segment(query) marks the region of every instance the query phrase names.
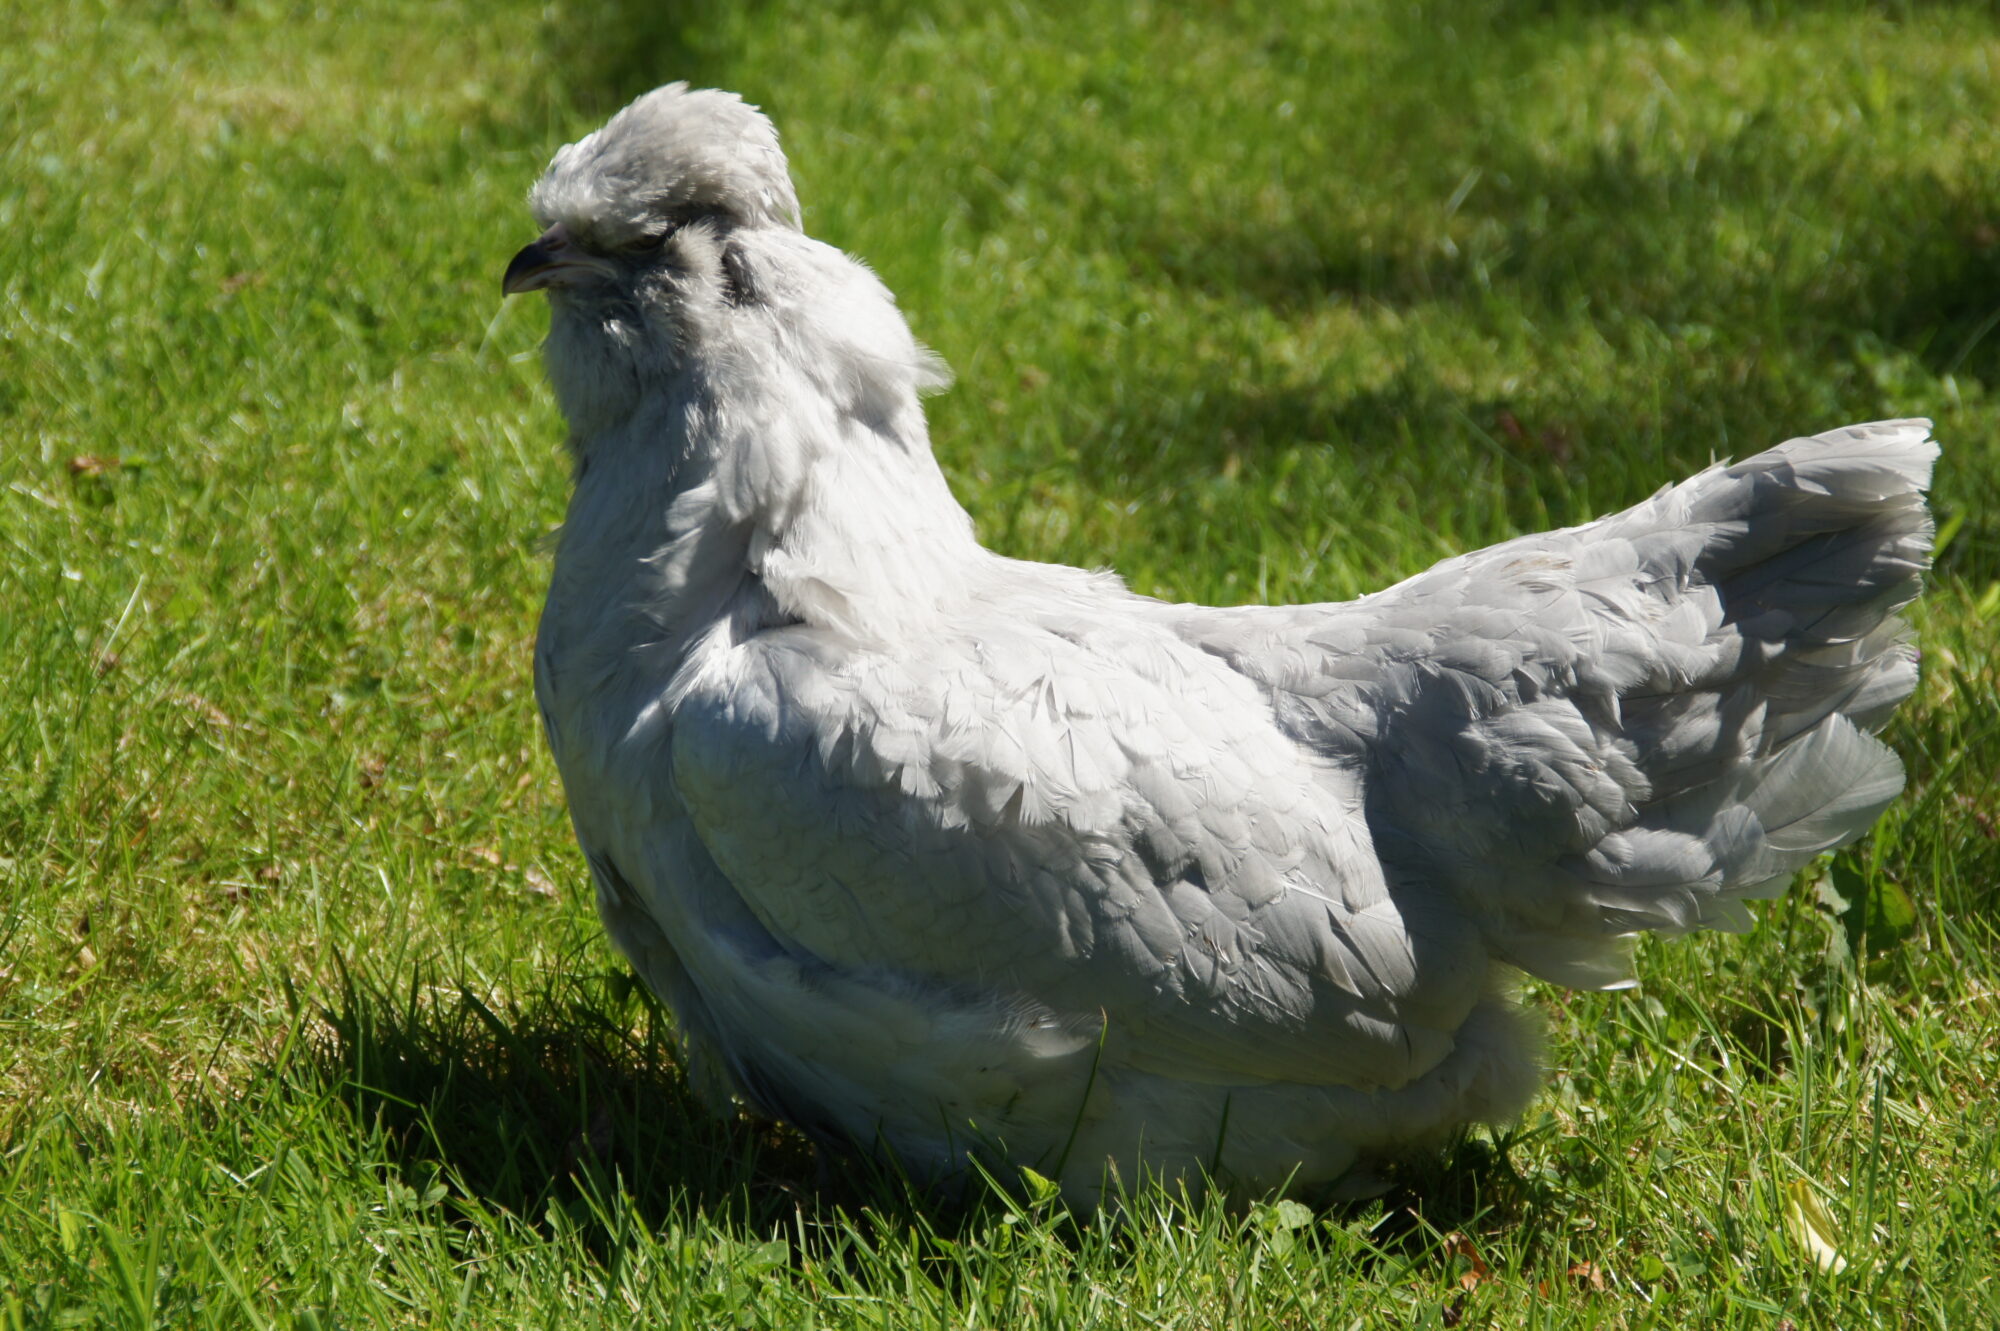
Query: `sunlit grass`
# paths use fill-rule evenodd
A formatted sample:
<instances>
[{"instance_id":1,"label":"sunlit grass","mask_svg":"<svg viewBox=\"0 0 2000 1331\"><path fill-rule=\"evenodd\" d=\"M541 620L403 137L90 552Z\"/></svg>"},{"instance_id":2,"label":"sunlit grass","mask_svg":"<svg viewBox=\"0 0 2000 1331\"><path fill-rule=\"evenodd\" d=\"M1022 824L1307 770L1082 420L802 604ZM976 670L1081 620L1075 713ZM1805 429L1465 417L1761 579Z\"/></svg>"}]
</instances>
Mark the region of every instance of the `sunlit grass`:
<instances>
[{"instance_id":1,"label":"sunlit grass","mask_svg":"<svg viewBox=\"0 0 2000 1331\"><path fill-rule=\"evenodd\" d=\"M0 33L0 658L11 683L0 711L0 1326L1172 1325L1988 1325L2000 1320L2000 980L1994 914L2000 871L2000 403L2000 22L1983 6L1457 4L1201 5L300 5L16 6ZM1241 1214L1140 1192L1119 1225L999 1197L961 1208L819 1169L792 1133L702 1117L676 1070L664 1022L600 939L529 697L527 650L566 475L535 355L543 312L496 294L506 257L533 232L519 199L549 153L643 88L675 77L739 88L779 118L814 231L873 262L960 380L932 409L937 450L988 541L1018 556L1118 567L1142 592L1217 601L1351 597L1468 545L1591 517L1717 457L1853 419L1931 414L1947 447L1935 499L1949 544L1924 605L1925 683L1889 733L1913 780L1876 835L1768 909L1753 934L1645 945L1639 995L1530 994L1549 1017L1550 1088L1518 1126L1411 1169L1386 1200L1320 1214L1266 1205ZM1815 1234L1847 1264L1820 1271Z\"/></svg>"}]
</instances>

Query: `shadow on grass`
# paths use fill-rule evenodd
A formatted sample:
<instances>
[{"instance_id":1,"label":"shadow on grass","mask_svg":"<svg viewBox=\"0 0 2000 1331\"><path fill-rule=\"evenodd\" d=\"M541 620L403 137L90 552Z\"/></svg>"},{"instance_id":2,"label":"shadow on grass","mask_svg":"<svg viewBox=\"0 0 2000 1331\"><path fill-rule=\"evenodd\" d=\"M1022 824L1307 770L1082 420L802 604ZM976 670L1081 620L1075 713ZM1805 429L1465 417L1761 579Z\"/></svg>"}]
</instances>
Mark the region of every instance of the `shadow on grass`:
<instances>
[{"instance_id":1,"label":"shadow on grass","mask_svg":"<svg viewBox=\"0 0 2000 1331\"><path fill-rule=\"evenodd\" d=\"M1867 133L1822 132L1780 105L1746 104L1726 129L1712 129L1682 151L1667 151L1629 124L1603 123L1600 142L1559 149L1494 102L1488 80L1543 65L1554 51L1612 30L1642 33L1659 7L1630 0L1466 0L1399 11L1383 62L1396 71L1370 109L1368 136L1340 140L1316 163L1295 150L1297 212L1276 225L1241 209L1204 205L1157 214L1128 241L1171 279L1210 290L1239 292L1284 312L1344 296L1399 307L1433 304L1526 313L1538 321L1587 309L1595 320L1705 325L1823 354L1822 339L1865 332L1918 357L1931 371L2000 379L2000 195L1981 172L1950 176L1902 160ZM1438 47L1438 25L1451 24L1464 39ZM1884 18L1908 17L1906 5L1871 5ZM1852 14L1853 5L1787 6Z\"/></svg>"},{"instance_id":2,"label":"shadow on grass","mask_svg":"<svg viewBox=\"0 0 2000 1331\"><path fill-rule=\"evenodd\" d=\"M1588 308L1604 322L1640 320L1660 326L1706 325L1821 351L1820 342L1866 332L1911 353L1934 372L2000 378L2000 218L1988 193L1923 172L1902 172L1840 156L1801 166L1790 160L1796 145L1754 128L1715 148L1697 168L1667 170L1620 150L1598 150L1582 163L1552 165L1523 144L1494 144L1475 151L1477 182L1448 230L1310 213L1281 229L1227 216L1141 238L1140 247L1169 279L1215 293L1238 293L1290 314L1332 299L1357 299L1394 307L1461 306L1476 320L1485 305L1557 318ZM1786 209L1841 222L1834 252L1820 264L1786 254L1793 243L1820 243L1783 217ZM1729 263L1730 229L1748 225L1765 232L1751 264Z\"/></svg>"},{"instance_id":3,"label":"shadow on grass","mask_svg":"<svg viewBox=\"0 0 2000 1331\"><path fill-rule=\"evenodd\" d=\"M1151 451L1214 466L1224 454L1319 440L1358 450L1411 440L1463 456L1471 439L1515 454L1538 471L1528 506L1509 505L1526 530L1538 504L1562 523L1588 520L1597 511L1565 507L1572 491L1622 505L1705 464L1715 452L1734 456L1850 420L1906 413L1949 414L1959 391L1976 398L2000 383L2000 205L1985 188L1844 158L1793 168L1777 140L1721 146L1692 174L1667 173L1618 152L1599 152L1580 165L1539 162L1525 144L1496 148L1451 235L1329 211L1274 228L1229 215L1167 229L1136 243L1167 281L1264 305L1289 320L1332 302L1428 311L1503 341L1587 325L1619 361L1657 371L1643 380L1539 383L1529 374L1513 399L1468 397L1419 360L1387 387L1339 395L1339 384L1279 388L1224 382L1190 405L1184 391L1129 392L1155 419L1132 419L1119 433L1139 439L1175 436L1176 449ZM1981 585L2000 576L2000 491L1992 475L1959 465L1947 434L1937 502L1966 523L1940 569ZM1820 220L1808 228L1788 223L1787 210ZM1099 470L1130 466L1114 449ZM1742 262L1724 257L1750 244Z\"/></svg>"},{"instance_id":4,"label":"shadow on grass","mask_svg":"<svg viewBox=\"0 0 2000 1331\"><path fill-rule=\"evenodd\" d=\"M1033 1219L1071 1253L1126 1250L1138 1233L1107 1216L1081 1218L976 1178L960 1195L931 1196L865 1159L821 1156L799 1132L742 1118L720 1122L694 1098L675 1062L665 1013L622 974L605 972L537 996L519 1008L498 1009L463 987L416 976L395 990L348 971L307 1074L314 1088L325 1087L388 1147L383 1164L420 1190L439 1180L487 1212L504 1211L531 1225L548 1225L555 1210L603 1257L620 1245L627 1217L658 1233L699 1220L753 1242L782 1234L842 1263L883 1240L908 1247L946 1284L966 1272L965 1255L989 1248L1020 1219ZM1516 1218L1537 1200L1539 1185L1516 1174L1502 1151L1471 1139L1443 1155L1398 1164L1384 1199L1323 1206L1319 1214L1335 1225L1373 1222L1359 1263L1453 1256L1445 1236ZM1182 1224L1213 1223L1220 1200L1192 1203L1151 1190L1132 1199L1129 1210ZM1260 1212L1238 1208L1220 1224L1256 1227Z\"/></svg>"},{"instance_id":5,"label":"shadow on grass","mask_svg":"<svg viewBox=\"0 0 2000 1331\"><path fill-rule=\"evenodd\" d=\"M1516 420L1595 495L1618 496L1638 437L1693 466L1847 420L1910 412L1949 414L1960 392L1978 398L2000 384L2000 194L1977 172L1959 178L1900 161L1857 134L1815 139L1793 117L1766 106L1682 156L1628 138L1559 154L1474 97L1473 71L1543 59L1543 46L1587 31L1570 19L1643 7L1560 3L1440 8L1472 25L1493 20L1495 41L1430 62L1423 28L1403 34L1408 48L1384 58L1411 73L1406 91L1390 90L1379 142L1344 143L1319 170L1353 178L1352 188L1329 189L1303 165L1282 219L1198 201L1145 216L1118 242L1145 270L1204 295L1255 303L1290 321L1342 302L1427 314L1508 341L1587 325L1620 360L1675 376L1637 402L1633 383L1606 385L1601 399L1549 407L1549 387L1525 377L1518 401L1457 401L1418 372L1387 399L1366 393L1347 403L1211 399L1185 438L1220 439L1225 431L1273 440L1397 438L1400 416L1426 440L1451 441L1482 430L1501 440ZM1939 502L1967 522L1942 569L1981 584L2000 576L2000 492L1992 476L1957 465L1947 437ZM1622 485L1631 499L1683 473L1675 470ZM1560 484L1540 496L1554 511L1562 500Z\"/></svg>"},{"instance_id":6,"label":"shadow on grass","mask_svg":"<svg viewBox=\"0 0 2000 1331\"><path fill-rule=\"evenodd\" d=\"M1463 478L1467 460L1479 454L1506 461L1519 488L1505 495L1510 514L1524 530L1546 525L1553 513L1562 521L1580 521L1595 514L1574 508L1571 483L1590 464L1591 441L1617 406L1559 416L1538 407L1530 394L1514 399L1462 393L1420 367L1414 367L1381 387L1351 388L1330 377L1326 383L1247 383L1220 375L1197 394L1185 392L1185 381L1169 377L1156 389L1129 389L1131 405L1078 452L1078 471L1091 485L1110 492L1170 489L1187 479L1212 475L1265 454L1302 447L1333 447L1351 456L1386 455L1415 476L1434 470L1440 483ZM1628 448L1643 431L1626 411L1618 442ZM1352 496L1328 495L1321 502L1336 507L1356 502ZM1630 453L1616 460L1615 475L1624 476Z\"/></svg>"},{"instance_id":7,"label":"shadow on grass","mask_svg":"<svg viewBox=\"0 0 2000 1331\"><path fill-rule=\"evenodd\" d=\"M1523 1175L1514 1168L1508 1149L1515 1135L1502 1133L1497 1143L1467 1134L1442 1154L1410 1157L1391 1170L1392 1188L1375 1201L1351 1205L1346 1214L1357 1221L1375 1217L1367 1233L1373 1246L1381 1253L1414 1260L1429 1252L1445 1259L1468 1256L1461 1236L1499 1228L1515 1228L1537 1212L1554 1216L1559 1203L1555 1191L1540 1179ZM1575 1176L1580 1168L1573 1162L1565 1167Z\"/></svg>"},{"instance_id":8,"label":"shadow on grass","mask_svg":"<svg viewBox=\"0 0 2000 1331\"><path fill-rule=\"evenodd\" d=\"M678 1209L733 1213L752 1228L765 1229L815 1194L818 1168L812 1148L800 1135L743 1120L721 1122L696 1101L675 1061L666 1014L623 975L608 972L535 996L520 1006L495 1007L465 987L414 974L400 991L347 971L336 1006L321 1013L331 1035L318 1050L316 1076L335 1088L360 1122L381 1128L395 1166L417 1177L443 1171L455 1186L489 1206L534 1222L556 1206L575 1211L609 1181L630 1196L641 1219L657 1225Z\"/></svg>"},{"instance_id":9,"label":"shadow on grass","mask_svg":"<svg viewBox=\"0 0 2000 1331\"><path fill-rule=\"evenodd\" d=\"M670 81L683 80L697 86L733 86L736 46L731 24L754 24L765 3L760 0L611 0L603 4L549 8L542 30L552 69L562 72L578 109L606 117L640 94Z\"/></svg>"},{"instance_id":10,"label":"shadow on grass","mask_svg":"<svg viewBox=\"0 0 2000 1331\"><path fill-rule=\"evenodd\" d=\"M310 1094L330 1092L387 1149L382 1163L420 1192L438 1182L487 1211L546 1228L561 1216L600 1257L612 1253L632 1220L657 1233L700 1222L754 1243L778 1234L809 1242L823 1256L853 1252L851 1239L913 1234L945 1247L996 1225L1016 1201L977 1177L950 1193L930 1194L863 1153L826 1149L791 1127L737 1115L726 1120L713 1114L689 1088L672 1041L670 1015L621 969L563 976L517 1005L491 1003L466 986L417 972L398 988L344 967L336 1004L320 1010L327 1036L317 1047L309 1076Z\"/></svg>"}]
</instances>

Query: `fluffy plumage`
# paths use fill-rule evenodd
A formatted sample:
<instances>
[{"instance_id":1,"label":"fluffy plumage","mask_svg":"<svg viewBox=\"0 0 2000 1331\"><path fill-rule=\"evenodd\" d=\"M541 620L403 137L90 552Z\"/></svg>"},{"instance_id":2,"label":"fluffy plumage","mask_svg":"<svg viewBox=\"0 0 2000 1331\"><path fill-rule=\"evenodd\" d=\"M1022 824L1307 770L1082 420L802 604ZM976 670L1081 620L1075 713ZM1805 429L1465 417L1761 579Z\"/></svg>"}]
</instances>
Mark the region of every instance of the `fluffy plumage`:
<instances>
[{"instance_id":1,"label":"fluffy plumage","mask_svg":"<svg viewBox=\"0 0 2000 1331\"><path fill-rule=\"evenodd\" d=\"M1587 988L1630 984L1626 942L1635 931L1741 926L1744 899L1774 893L1812 856L1861 834L1901 786L1898 760L1869 734L1913 687L1916 659L1893 612L1916 593L1932 535L1921 496L1936 451L1921 420L1852 426L1709 469L1621 514L1468 554L1352 604L1212 609L1133 596L1111 575L1004 559L981 548L933 460L917 395L944 378L866 268L806 235L770 123L730 94L655 90L556 158L530 199L545 234L509 267L506 289L550 291L549 373L570 423L576 481L536 650L536 690L609 935L675 1014L699 1084L831 1140L890 1150L918 1177L950 1178L972 1150L1051 1173L1086 1203L1115 1169L1251 1187L1336 1181L1361 1161L1518 1111L1537 1081L1534 1037L1505 994L1517 970Z\"/></svg>"}]
</instances>

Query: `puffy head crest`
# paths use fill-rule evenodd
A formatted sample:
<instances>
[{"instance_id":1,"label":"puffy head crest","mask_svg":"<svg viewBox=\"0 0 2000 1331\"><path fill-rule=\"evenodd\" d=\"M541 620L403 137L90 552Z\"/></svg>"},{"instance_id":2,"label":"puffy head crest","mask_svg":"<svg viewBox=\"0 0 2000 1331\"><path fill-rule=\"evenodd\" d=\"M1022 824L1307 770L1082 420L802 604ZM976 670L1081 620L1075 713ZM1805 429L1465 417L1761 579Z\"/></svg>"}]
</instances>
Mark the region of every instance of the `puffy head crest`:
<instances>
[{"instance_id":1,"label":"puffy head crest","mask_svg":"<svg viewBox=\"0 0 2000 1331\"><path fill-rule=\"evenodd\" d=\"M661 214L721 214L741 224L800 227L798 202L775 130L768 118L732 92L690 89L679 81L640 96L597 131L559 150L530 195L530 208L544 226L562 223L579 232L613 236L646 231Z\"/></svg>"}]
</instances>

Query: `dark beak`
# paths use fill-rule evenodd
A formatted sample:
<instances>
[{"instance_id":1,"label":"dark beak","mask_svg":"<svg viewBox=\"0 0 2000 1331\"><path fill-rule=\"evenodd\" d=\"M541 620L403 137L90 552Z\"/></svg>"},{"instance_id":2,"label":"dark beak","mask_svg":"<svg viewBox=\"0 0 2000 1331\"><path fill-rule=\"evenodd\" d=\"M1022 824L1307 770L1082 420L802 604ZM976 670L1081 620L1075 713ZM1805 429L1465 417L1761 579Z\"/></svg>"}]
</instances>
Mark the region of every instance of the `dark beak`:
<instances>
[{"instance_id":1,"label":"dark beak","mask_svg":"<svg viewBox=\"0 0 2000 1331\"><path fill-rule=\"evenodd\" d=\"M582 279L586 272L595 271L598 266L573 249L569 234L560 222L548 228L537 240L520 250L511 260L503 277L503 296L571 285Z\"/></svg>"}]
</instances>

